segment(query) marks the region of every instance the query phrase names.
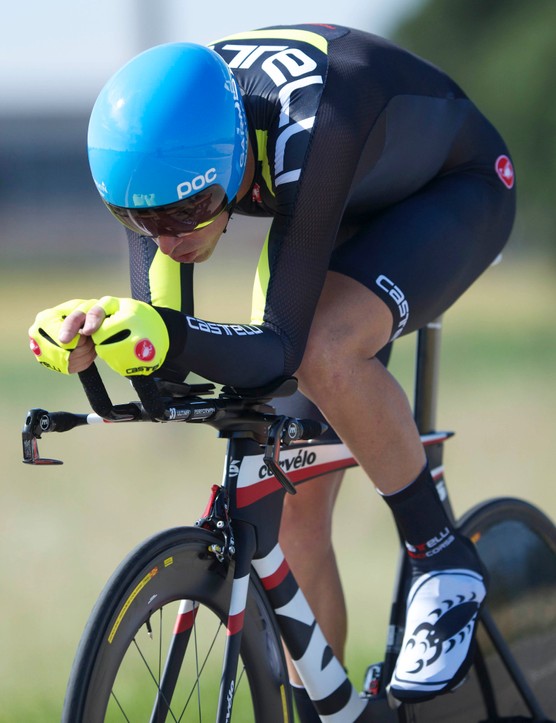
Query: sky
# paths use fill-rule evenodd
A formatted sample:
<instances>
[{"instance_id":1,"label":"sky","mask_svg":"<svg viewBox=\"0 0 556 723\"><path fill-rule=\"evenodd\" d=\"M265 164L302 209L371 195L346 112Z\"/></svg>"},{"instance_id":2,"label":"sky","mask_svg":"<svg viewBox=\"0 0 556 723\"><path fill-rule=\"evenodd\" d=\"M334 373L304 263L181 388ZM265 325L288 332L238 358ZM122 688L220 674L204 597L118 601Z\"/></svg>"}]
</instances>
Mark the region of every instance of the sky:
<instances>
[{"instance_id":1,"label":"sky","mask_svg":"<svg viewBox=\"0 0 556 723\"><path fill-rule=\"evenodd\" d=\"M125 62L143 49L159 43L183 40L205 43L231 33L269 25L305 22L331 22L356 27L387 36L401 17L414 12L421 6L422 0L270 0L264 3L259 0L214 0L210 2L183 0L69 0L28 0L24 2L6 1L2 13L2 41L0 45L0 113L45 111L90 108L105 81Z\"/></svg>"}]
</instances>

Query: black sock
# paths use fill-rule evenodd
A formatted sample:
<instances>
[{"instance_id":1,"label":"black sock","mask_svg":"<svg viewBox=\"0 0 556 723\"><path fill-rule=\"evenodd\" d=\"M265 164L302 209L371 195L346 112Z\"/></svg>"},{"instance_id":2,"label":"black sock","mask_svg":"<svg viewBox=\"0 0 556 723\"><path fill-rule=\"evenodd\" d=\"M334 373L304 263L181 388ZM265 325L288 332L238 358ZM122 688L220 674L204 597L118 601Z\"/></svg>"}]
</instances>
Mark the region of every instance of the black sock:
<instances>
[{"instance_id":1,"label":"black sock","mask_svg":"<svg viewBox=\"0 0 556 723\"><path fill-rule=\"evenodd\" d=\"M305 688L291 685L293 696L297 710L299 719L301 723L320 723L320 718Z\"/></svg>"},{"instance_id":2,"label":"black sock","mask_svg":"<svg viewBox=\"0 0 556 723\"><path fill-rule=\"evenodd\" d=\"M473 545L455 530L440 500L427 464L413 483L393 495L383 495L384 499L391 509L400 531L415 574L422 574L431 570L444 569L452 567L463 567L482 572L478 557Z\"/></svg>"}]
</instances>

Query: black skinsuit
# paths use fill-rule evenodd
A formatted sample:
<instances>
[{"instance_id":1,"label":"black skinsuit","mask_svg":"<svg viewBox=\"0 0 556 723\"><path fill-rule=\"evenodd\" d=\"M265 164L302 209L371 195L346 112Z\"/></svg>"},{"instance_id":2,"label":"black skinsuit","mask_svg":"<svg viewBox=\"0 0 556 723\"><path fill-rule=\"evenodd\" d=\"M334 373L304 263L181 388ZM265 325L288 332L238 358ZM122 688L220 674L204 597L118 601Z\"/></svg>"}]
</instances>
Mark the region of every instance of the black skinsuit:
<instances>
[{"instance_id":1,"label":"black skinsuit","mask_svg":"<svg viewBox=\"0 0 556 723\"><path fill-rule=\"evenodd\" d=\"M172 344L163 374L182 376L190 369L213 381L244 387L265 385L280 376L294 374L301 361L314 312L328 269L355 278L385 301L393 313L392 338L413 331L445 311L496 257L507 240L513 222L515 202L513 169L500 135L449 77L431 64L377 36L342 27L326 25L281 26L235 35L212 45L230 66L243 93L252 147L257 160L254 184L235 209L238 213L274 217L259 264L252 324L208 324L192 316L192 266L161 258L153 240L129 232L133 296L161 308L171 331Z\"/></svg>"}]
</instances>

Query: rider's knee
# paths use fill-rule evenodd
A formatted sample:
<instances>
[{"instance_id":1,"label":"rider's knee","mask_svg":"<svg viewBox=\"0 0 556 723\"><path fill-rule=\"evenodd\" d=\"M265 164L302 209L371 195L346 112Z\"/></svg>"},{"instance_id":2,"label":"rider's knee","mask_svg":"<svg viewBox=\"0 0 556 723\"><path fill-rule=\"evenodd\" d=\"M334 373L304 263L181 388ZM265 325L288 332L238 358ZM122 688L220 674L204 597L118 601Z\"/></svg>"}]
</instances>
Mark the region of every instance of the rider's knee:
<instances>
[{"instance_id":1,"label":"rider's knee","mask_svg":"<svg viewBox=\"0 0 556 723\"><path fill-rule=\"evenodd\" d=\"M389 330L373 329L371 324L366 325L355 322L336 328L312 328L307 344L301 365L296 375L299 381L300 389L319 406L322 397L326 398L333 394L341 393L344 386L350 384L350 370L356 365L373 358L387 341Z\"/></svg>"}]
</instances>

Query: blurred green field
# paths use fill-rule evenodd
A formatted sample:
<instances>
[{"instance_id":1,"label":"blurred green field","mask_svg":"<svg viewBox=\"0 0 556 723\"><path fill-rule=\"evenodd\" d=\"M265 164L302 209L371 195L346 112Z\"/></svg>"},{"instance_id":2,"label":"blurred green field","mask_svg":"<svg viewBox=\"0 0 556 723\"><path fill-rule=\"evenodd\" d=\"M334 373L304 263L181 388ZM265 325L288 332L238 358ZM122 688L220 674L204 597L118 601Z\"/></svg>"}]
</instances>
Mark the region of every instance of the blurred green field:
<instances>
[{"instance_id":1,"label":"blurred green field","mask_svg":"<svg viewBox=\"0 0 556 723\"><path fill-rule=\"evenodd\" d=\"M193 522L202 512L210 484L220 481L224 445L210 428L163 425L111 426L80 429L65 435L49 435L42 440L41 454L64 459L63 467L31 468L21 465L20 430L28 407L82 411L88 410L77 380L53 374L37 366L27 349L26 330L36 311L73 296L128 295L124 263L115 262L112 267L86 268L3 269L0 296L2 304L4 349L1 378L3 472L2 479L2 608L3 628L0 676L0 722L50 723L59 720L64 690L75 647L97 594L120 559L140 540L161 528ZM544 265L512 262L491 269L446 316L438 426L458 431L446 450L447 475L457 512L488 496L507 495L529 498L556 519L556 490L553 467L556 421L556 292L554 270ZM357 682L365 663L381 657L396 556L395 535L387 511L360 472L348 473L337 508L335 534L350 609L350 646L347 664ZM203 267L199 272L197 314L220 320L246 320L252 270L224 245L210 269L210 281ZM413 341L402 339L394 353L392 367L404 385L411 391ZM132 398L126 382L111 375L108 386L117 402ZM214 278L218 278L220 305L214 300Z\"/></svg>"}]
</instances>

